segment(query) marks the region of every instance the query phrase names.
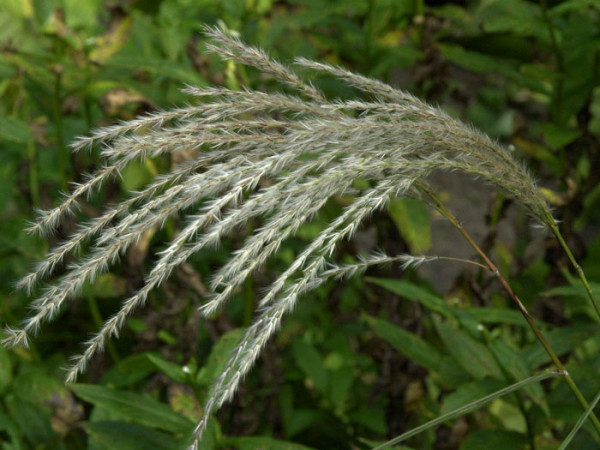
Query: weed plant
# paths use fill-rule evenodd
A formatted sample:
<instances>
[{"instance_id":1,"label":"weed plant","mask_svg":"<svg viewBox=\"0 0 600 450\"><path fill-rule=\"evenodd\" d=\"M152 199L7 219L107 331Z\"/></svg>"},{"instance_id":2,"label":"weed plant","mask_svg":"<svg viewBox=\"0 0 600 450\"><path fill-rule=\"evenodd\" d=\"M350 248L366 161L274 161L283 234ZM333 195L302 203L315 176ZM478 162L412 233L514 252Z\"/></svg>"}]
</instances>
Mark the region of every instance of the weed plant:
<instances>
[{"instance_id":1,"label":"weed plant","mask_svg":"<svg viewBox=\"0 0 600 450\"><path fill-rule=\"evenodd\" d=\"M183 214L186 226L159 254L141 289L124 301L120 310L104 323L102 329L89 340L68 371L67 382L74 382L97 352L118 335L128 317L147 302L149 294L195 253L218 246L225 237L255 218L263 223L211 278L211 296L200 309L206 318L216 315L248 277L275 255L282 243L319 212L330 198L341 195L353 199L268 287L260 300L256 317L231 356L205 403L203 417L194 432L192 447L197 448L211 415L232 397L264 347L302 296L332 278L349 276L370 266L395 261L409 268L439 258L435 256L375 254L361 258L357 264L336 265L331 257L339 243L351 237L365 219L385 206L391 198L412 196L424 199L460 231L482 259L482 264L497 278L516 305L557 368L555 372L533 376L455 413L461 413L537 380L557 375L562 376L585 412L575 431L588 416L600 434L600 424L590 406L531 316L489 257L481 250L428 184L428 175L437 170L466 172L500 189L528 211L537 222L556 236L571 260L597 313L598 306L586 279L562 237L548 205L528 170L518 161L514 152L496 143L482 133L408 93L337 67L300 58L293 61L296 67L341 79L362 94L355 100L327 99L321 91L285 66L216 27L204 30L212 42L208 49L222 57L256 68L282 83L282 93L266 93L249 90L187 87L185 91L199 101L183 108L156 113L95 131L91 136L78 139L72 146L76 152L100 146L104 165L80 185L56 208L42 213L30 230L45 236L53 232L64 217L76 212L79 198L92 194L134 161L179 153L193 155L120 204L109 206L102 215L80 226L76 233L52 250L33 272L19 282L18 287L32 293L61 266L67 255L77 254L84 243L91 247L55 284L47 284L32 304L32 313L19 328L6 328L5 346L26 345L44 323L54 319L63 305L89 281L106 271L149 230L162 227L171 216ZM432 426L451 417L446 415L425 426Z\"/></svg>"}]
</instances>

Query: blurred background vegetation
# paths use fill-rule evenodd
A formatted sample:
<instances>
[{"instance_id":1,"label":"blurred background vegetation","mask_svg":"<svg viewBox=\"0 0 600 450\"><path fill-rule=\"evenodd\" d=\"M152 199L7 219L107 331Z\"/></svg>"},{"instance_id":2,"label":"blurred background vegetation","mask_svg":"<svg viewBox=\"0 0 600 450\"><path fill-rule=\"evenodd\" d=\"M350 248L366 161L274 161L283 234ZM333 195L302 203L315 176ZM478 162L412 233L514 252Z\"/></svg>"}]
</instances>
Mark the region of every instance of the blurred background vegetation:
<instances>
[{"instance_id":1,"label":"blurred background vegetation","mask_svg":"<svg viewBox=\"0 0 600 450\"><path fill-rule=\"evenodd\" d=\"M280 89L254 71L204 54L203 24L222 24L284 62L302 56L341 65L414 92L516 149L536 175L596 293L600 293L600 6L597 0L482 0L478 1L368 0L0 0L0 322L15 325L26 315L27 296L12 287L50 248L75 230L75 219L62 222L57 238L39 239L24 232L36 208L46 209L99 162L95 152L72 155L68 143L93 128L190 101L180 90L185 85ZM207 448L367 448L527 376L549 364L549 358L489 274L455 265L449 274L439 262L428 271L403 273L398 267L376 268L345 282L331 282L305 298L264 353L232 403L219 412L203 445ZM275 259L244 286L225 314L211 321L201 320L196 310L207 293L203 283L244 237L235 234L219 249L199 254L151 297L151 303L128 321L127 331L96 358L79 385L64 387L62 367L128 294L138 288L156 253L181 227L176 217L161 231L147 234L112 271L88 286L59 319L48 325L30 349L0 350L0 443L3 449L170 449L180 447L200 416L205 393L248 324L260 289L312 238L342 207L345 199L336 199L284 246ZM501 195L465 179L453 185L441 177L439 190L468 228L478 221L475 233L537 319L589 400L600 390L600 337L597 324L556 242L529 226L528 217ZM408 449L555 449L582 412L560 379L538 384L407 441ZM453 253L458 235L446 234L420 202L392 201L387 212L372 218L335 256L342 262L352 262L358 253L381 247L389 253ZM81 205L81 216L92 217L175 162L161 158L130 166L121 178ZM313 79L331 98L354 95L333 79ZM590 428L579 433L572 448L598 448Z\"/></svg>"}]
</instances>

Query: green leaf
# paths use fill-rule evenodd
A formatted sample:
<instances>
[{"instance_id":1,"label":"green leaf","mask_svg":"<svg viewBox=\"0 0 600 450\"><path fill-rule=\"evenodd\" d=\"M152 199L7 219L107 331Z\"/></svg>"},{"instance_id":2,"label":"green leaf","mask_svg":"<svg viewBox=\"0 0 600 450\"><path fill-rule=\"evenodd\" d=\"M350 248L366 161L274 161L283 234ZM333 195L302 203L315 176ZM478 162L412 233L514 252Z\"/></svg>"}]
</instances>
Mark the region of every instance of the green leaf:
<instances>
[{"instance_id":1,"label":"green leaf","mask_svg":"<svg viewBox=\"0 0 600 450\"><path fill-rule=\"evenodd\" d=\"M470 433L464 441L460 448L462 450L479 450L486 448L497 450L523 450L528 447L529 440L526 435L512 431L496 430L477 430Z\"/></svg>"},{"instance_id":2,"label":"green leaf","mask_svg":"<svg viewBox=\"0 0 600 450\"><path fill-rule=\"evenodd\" d=\"M225 438L223 441L223 445L238 450L310 450L310 447L290 442L281 441L267 436L256 436L254 437L235 437Z\"/></svg>"},{"instance_id":3,"label":"green leaf","mask_svg":"<svg viewBox=\"0 0 600 450\"><path fill-rule=\"evenodd\" d=\"M343 414L346 408L346 402L348 398L348 394L354 382L355 376L351 367L344 367L330 372L328 391L328 395L330 400L336 409L336 414Z\"/></svg>"},{"instance_id":4,"label":"green leaf","mask_svg":"<svg viewBox=\"0 0 600 450\"><path fill-rule=\"evenodd\" d=\"M0 116L0 139L22 144L27 142L31 138L32 134L31 130L28 124L22 121L4 116Z\"/></svg>"},{"instance_id":5,"label":"green leaf","mask_svg":"<svg viewBox=\"0 0 600 450\"><path fill-rule=\"evenodd\" d=\"M473 380L472 379L471 375L463 369L461 365L457 364L454 358L448 355L443 355L439 363L439 368L437 372L431 373L432 378L435 382L436 385L446 389L455 389L460 386Z\"/></svg>"},{"instance_id":6,"label":"green leaf","mask_svg":"<svg viewBox=\"0 0 600 450\"><path fill-rule=\"evenodd\" d=\"M501 389L506 384L497 380L485 379L463 384L457 388L454 392L446 396L443 401L440 411L440 414L445 414L456 409L466 404L476 401L481 398L485 397Z\"/></svg>"},{"instance_id":7,"label":"green leaf","mask_svg":"<svg viewBox=\"0 0 600 450\"><path fill-rule=\"evenodd\" d=\"M524 0L489 0L482 3L482 6L478 12L477 17L481 22L486 32L491 33L507 33L520 35L537 37L545 42L549 42L550 34L547 25L543 20L540 6Z\"/></svg>"},{"instance_id":8,"label":"green leaf","mask_svg":"<svg viewBox=\"0 0 600 450\"><path fill-rule=\"evenodd\" d=\"M574 316L578 314L585 314L596 323L598 321L598 317L593 305L590 301L585 288L581 283L579 279L570 279L571 285L559 286L549 290L544 293L545 296L560 296L565 303L567 316ZM591 282L589 283L593 293L600 292L600 284Z\"/></svg>"},{"instance_id":9,"label":"green leaf","mask_svg":"<svg viewBox=\"0 0 600 450\"><path fill-rule=\"evenodd\" d=\"M127 283L125 279L114 274L110 273L106 273L99 276L92 282L88 282L83 286L81 295L85 297L94 297L98 299L103 299L121 297L127 293Z\"/></svg>"},{"instance_id":10,"label":"green leaf","mask_svg":"<svg viewBox=\"0 0 600 450\"><path fill-rule=\"evenodd\" d=\"M214 346L205 365L199 370L196 382L201 385L206 386L210 386L219 376L223 371L226 363L233 350L239 343L245 331L243 327L226 332Z\"/></svg>"},{"instance_id":11,"label":"green leaf","mask_svg":"<svg viewBox=\"0 0 600 450\"><path fill-rule=\"evenodd\" d=\"M326 394L327 390L328 372L318 351L310 344L304 341L294 341L292 345L292 351L297 364L319 392Z\"/></svg>"},{"instance_id":12,"label":"green leaf","mask_svg":"<svg viewBox=\"0 0 600 450\"><path fill-rule=\"evenodd\" d=\"M520 312L513 310L504 308L484 307L473 307L468 309L468 314L481 323L502 324L516 325L525 327L529 326Z\"/></svg>"},{"instance_id":13,"label":"green leaf","mask_svg":"<svg viewBox=\"0 0 600 450\"><path fill-rule=\"evenodd\" d=\"M391 200L388 207L388 211L399 232L407 243L412 253L417 254L423 253L430 250L432 244L431 235L431 227L428 212L423 202L419 200L407 198L405 199L397 199Z\"/></svg>"},{"instance_id":14,"label":"green leaf","mask_svg":"<svg viewBox=\"0 0 600 450\"><path fill-rule=\"evenodd\" d=\"M368 315L364 315L365 319L374 332L393 346L397 350L413 361L428 369L436 371L439 369L439 364L442 356L434 347L418 336L413 333L409 332L398 326L392 324L386 320L380 319Z\"/></svg>"},{"instance_id":15,"label":"green leaf","mask_svg":"<svg viewBox=\"0 0 600 450\"><path fill-rule=\"evenodd\" d=\"M83 425L85 430L88 435L88 445L90 450L111 450L115 449L124 450L136 450L140 449L149 450L155 450L186 449L185 444L179 442L167 434L153 430L141 425L123 422L105 421L100 422L87 422Z\"/></svg>"},{"instance_id":16,"label":"green leaf","mask_svg":"<svg viewBox=\"0 0 600 450\"><path fill-rule=\"evenodd\" d=\"M369 277L365 277L365 280L372 283L380 286L402 297L420 302L425 307L431 311L439 313L446 317L453 317L453 313L452 309L443 299L421 287L413 283L403 280L377 278Z\"/></svg>"},{"instance_id":17,"label":"green leaf","mask_svg":"<svg viewBox=\"0 0 600 450\"><path fill-rule=\"evenodd\" d=\"M16 423L1 410L0 411L0 431L5 431L9 438L8 442L3 442L7 449L8 448L16 450L21 450L25 449L23 441L22 434L19 429ZM6 446L10 443L11 447Z\"/></svg>"},{"instance_id":18,"label":"green leaf","mask_svg":"<svg viewBox=\"0 0 600 450\"><path fill-rule=\"evenodd\" d=\"M15 422L23 432L24 437L35 447L44 443L48 443L56 438L56 434L51 427L50 422L50 412L46 408L42 408L38 405L18 398L14 395L7 395L4 400L9 417Z\"/></svg>"},{"instance_id":19,"label":"green leaf","mask_svg":"<svg viewBox=\"0 0 600 450\"><path fill-rule=\"evenodd\" d=\"M186 374L180 366L176 364L170 362L163 358L160 354L154 353L146 353L147 358L162 372L168 376L175 381L181 383L185 383L187 378Z\"/></svg>"},{"instance_id":20,"label":"green leaf","mask_svg":"<svg viewBox=\"0 0 600 450\"><path fill-rule=\"evenodd\" d=\"M387 427L385 417L385 413L383 409L372 409L367 407L363 407L348 414L348 416L352 422L363 426L369 430L379 434L383 434L387 433Z\"/></svg>"},{"instance_id":21,"label":"green leaf","mask_svg":"<svg viewBox=\"0 0 600 450\"><path fill-rule=\"evenodd\" d=\"M123 181L121 185L124 191L133 191L138 189L150 182L152 178L152 175L149 170L147 165L143 162L134 162L136 163L128 164L123 170L122 179Z\"/></svg>"},{"instance_id":22,"label":"green leaf","mask_svg":"<svg viewBox=\"0 0 600 450\"><path fill-rule=\"evenodd\" d=\"M294 409L287 419L285 427L286 427L286 432L289 437L293 437L300 434L305 430L314 427L325 419L325 414L318 410L305 408Z\"/></svg>"},{"instance_id":23,"label":"green leaf","mask_svg":"<svg viewBox=\"0 0 600 450\"><path fill-rule=\"evenodd\" d=\"M574 280L574 282L579 284L573 285L568 285L555 287L545 292L545 296L565 296L578 297L584 300L588 300L587 292L584 286L578 282L580 280ZM600 283L589 282L591 288L593 292L600 292Z\"/></svg>"},{"instance_id":24,"label":"green leaf","mask_svg":"<svg viewBox=\"0 0 600 450\"><path fill-rule=\"evenodd\" d=\"M573 129L555 124L551 123L545 123L538 126L543 134L545 141L552 147L556 149L561 149L581 136L582 132L579 130Z\"/></svg>"},{"instance_id":25,"label":"green leaf","mask_svg":"<svg viewBox=\"0 0 600 450\"><path fill-rule=\"evenodd\" d=\"M531 383L539 382L551 378L562 375L560 373L549 371L539 374L528 378L506 387L494 393L463 406L448 413L442 415L399 436L373 449L374 450L381 450L392 446L423 432L424 431L447 421L466 414L476 410L488 403L503 396L513 392Z\"/></svg>"},{"instance_id":26,"label":"green leaf","mask_svg":"<svg viewBox=\"0 0 600 450\"><path fill-rule=\"evenodd\" d=\"M13 374L13 369L12 362L8 350L0 345L0 394L8 387L11 382Z\"/></svg>"},{"instance_id":27,"label":"green leaf","mask_svg":"<svg viewBox=\"0 0 600 450\"><path fill-rule=\"evenodd\" d=\"M539 80L523 76L518 70L515 64L505 60L500 60L496 57L492 57L478 52L468 50L460 46L453 44L438 44L439 48L446 59L458 65L477 73L496 73L502 75L507 78L522 86L528 87L538 92L548 93L548 88Z\"/></svg>"},{"instance_id":28,"label":"green leaf","mask_svg":"<svg viewBox=\"0 0 600 450\"><path fill-rule=\"evenodd\" d=\"M586 8L594 7L599 10L599 5L597 0L568 0L560 3L555 6L550 10L550 14L554 16L558 15L562 15L569 12L578 12L585 11Z\"/></svg>"},{"instance_id":29,"label":"green leaf","mask_svg":"<svg viewBox=\"0 0 600 450\"><path fill-rule=\"evenodd\" d=\"M434 322L439 335L450 353L463 368L476 379L481 379L487 376L497 378L501 375L501 371L490 352L484 345L476 341L465 332L439 320L435 320Z\"/></svg>"},{"instance_id":30,"label":"green leaf","mask_svg":"<svg viewBox=\"0 0 600 450\"><path fill-rule=\"evenodd\" d=\"M102 384L105 385L117 388L131 385L138 381L143 379L155 371L155 366L147 357L147 353L142 353L133 355L122 360L114 367L109 370L102 378Z\"/></svg>"},{"instance_id":31,"label":"green leaf","mask_svg":"<svg viewBox=\"0 0 600 450\"><path fill-rule=\"evenodd\" d=\"M145 70L152 74L157 76L170 78L176 81L200 87L206 86L207 82L197 73L190 67L172 61L166 62L161 59L155 59L142 57L128 56L118 56L111 58L107 66L123 69L134 70Z\"/></svg>"},{"instance_id":32,"label":"green leaf","mask_svg":"<svg viewBox=\"0 0 600 450\"><path fill-rule=\"evenodd\" d=\"M600 392L596 396L586 409L584 413L581 415L576 424L569 434L562 443L559 450L563 450L567 448L567 447L573 439L578 431L583 425L596 406L600 400Z\"/></svg>"},{"instance_id":33,"label":"green leaf","mask_svg":"<svg viewBox=\"0 0 600 450\"><path fill-rule=\"evenodd\" d=\"M63 0L62 3L64 9L66 22L70 28L92 28L97 24L98 20L97 16L103 0L87 0L83 2L79 0Z\"/></svg>"},{"instance_id":34,"label":"green leaf","mask_svg":"<svg viewBox=\"0 0 600 450\"><path fill-rule=\"evenodd\" d=\"M75 384L70 387L78 396L92 404L104 408L121 416L126 420L148 426L174 432L188 432L192 424L182 416L174 412L169 408L163 404L147 396L126 391L118 390L103 386L80 384Z\"/></svg>"},{"instance_id":35,"label":"green leaf","mask_svg":"<svg viewBox=\"0 0 600 450\"><path fill-rule=\"evenodd\" d=\"M550 346L558 356L562 355L573 350L579 346L588 338L592 336L596 333L598 328L597 324L592 324L588 325L580 325L568 327L558 328L544 334ZM540 343L536 341L523 352L523 359L527 362L530 369L533 369L543 364L551 362L550 357Z\"/></svg>"},{"instance_id":36,"label":"green leaf","mask_svg":"<svg viewBox=\"0 0 600 450\"><path fill-rule=\"evenodd\" d=\"M524 379L530 375L530 371L527 362L520 353L513 349L503 341L497 339L489 343L489 347L505 371L507 372L516 380ZM548 412L548 408L545 399L545 395L541 385L536 383L532 383L523 389L544 411Z\"/></svg>"}]
</instances>

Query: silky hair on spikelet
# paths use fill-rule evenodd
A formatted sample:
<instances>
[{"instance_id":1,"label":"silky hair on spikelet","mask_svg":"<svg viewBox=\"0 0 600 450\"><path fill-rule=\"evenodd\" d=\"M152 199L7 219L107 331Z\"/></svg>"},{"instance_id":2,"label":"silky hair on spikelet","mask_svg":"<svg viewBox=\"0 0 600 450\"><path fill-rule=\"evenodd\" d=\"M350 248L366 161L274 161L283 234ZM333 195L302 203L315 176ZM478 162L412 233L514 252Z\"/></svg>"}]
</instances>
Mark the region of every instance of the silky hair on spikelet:
<instances>
[{"instance_id":1,"label":"silky hair on spikelet","mask_svg":"<svg viewBox=\"0 0 600 450\"><path fill-rule=\"evenodd\" d=\"M63 217L75 211L79 200L113 179L133 161L192 150L193 159L176 166L130 197L82 226L71 237L53 249L33 271L19 282L18 287L32 293L71 254L76 253L83 243L92 244L87 254L67 267L66 274L54 284L49 283L32 305L32 313L19 328L5 329L4 345L26 345L42 324L55 318L62 305L78 293L83 284L109 269L147 230L162 227L169 216L183 214L185 226L158 256L141 289L123 302L122 306L84 346L82 354L75 357L66 379L73 383L96 352L102 349L107 339L117 336L129 315L147 302L149 293L167 279L173 270L195 253L218 244L226 235L256 217L263 222L211 279L211 296L200 309L206 317L216 314L252 272L261 267L300 226L313 218L332 196L350 195L355 198L295 259L268 288L259 303L256 320L250 326L207 397L202 420L195 429L192 447L196 449L212 413L230 399L283 319L302 295L329 280L353 275L371 265L398 262L405 267L420 265L437 257L375 254L361 259L354 265L338 266L330 261L339 241L350 238L362 222L394 197L418 195L428 174L435 170L460 170L479 177L501 189L526 208L544 227L553 227L553 216L530 175L508 150L490 140L487 136L406 92L337 67L299 58L293 63L300 68L336 77L360 91L365 97L353 100L327 99L321 91L260 50L246 45L219 28L205 27L210 52L256 68L279 81L286 92L274 93L188 86L185 91L200 102L179 109L158 112L93 132L75 141L74 151L100 146L103 165L72 192L59 206L42 214L31 230L41 234L52 233ZM355 180L370 180L368 189L355 190ZM266 179L272 182L259 187L259 181Z\"/></svg>"}]
</instances>

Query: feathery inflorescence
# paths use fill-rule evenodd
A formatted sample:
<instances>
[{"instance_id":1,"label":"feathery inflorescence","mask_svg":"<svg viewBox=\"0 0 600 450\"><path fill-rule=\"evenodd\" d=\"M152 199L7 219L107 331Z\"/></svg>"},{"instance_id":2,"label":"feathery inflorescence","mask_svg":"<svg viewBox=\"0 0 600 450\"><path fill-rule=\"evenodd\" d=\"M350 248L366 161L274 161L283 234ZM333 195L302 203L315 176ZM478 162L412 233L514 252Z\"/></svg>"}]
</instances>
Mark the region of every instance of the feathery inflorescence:
<instances>
[{"instance_id":1,"label":"feathery inflorescence","mask_svg":"<svg viewBox=\"0 0 600 450\"><path fill-rule=\"evenodd\" d=\"M163 249L140 290L123 302L122 306L85 345L83 353L76 357L66 379L73 382L108 338L117 336L127 317L146 302L149 293L167 279L175 268L195 253L218 244L226 235L254 218L261 218L263 226L252 233L244 243L214 275L211 283L212 297L200 308L207 317L217 312L252 272L263 265L300 226L313 218L330 198L341 195L353 196L355 200L312 241L270 286L260 301L260 309L209 395L202 420L196 428L193 447L199 442L211 413L230 399L286 313L292 309L300 296L332 278L347 276L370 265L398 261L405 266L416 265L436 258L376 255L349 266L334 266L329 260L339 242L350 237L365 218L385 205L389 198L419 193L419 182L434 170L461 170L484 179L507 192L545 226L553 226L552 214L528 173L505 148L491 141L488 137L413 96L385 84L336 67L299 58L295 62L299 67L340 78L364 94L363 100L327 100L319 90L280 63L217 28L206 28L211 50L225 59L231 59L257 68L280 81L289 93L270 94L256 91L188 87L185 92L203 101L196 105L150 115L96 131L91 136L78 139L73 146L76 151L101 145L104 165L69 195L61 205L43 214L31 230L50 234L65 215L73 213L80 198L94 192L134 161L186 151L195 155L123 202L108 208L104 214L80 227L74 235L49 253L33 272L19 282L18 287L31 292L85 242L93 244L86 256L68 266L65 276L47 286L32 304L32 314L19 329L6 329L5 345L27 344L28 337L35 335L42 323L54 319L63 304L77 294L82 285L105 271L148 230L162 226L171 215L183 214L186 227ZM368 189L357 190L355 182L360 179L370 182Z\"/></svg>"}]
</instances>

